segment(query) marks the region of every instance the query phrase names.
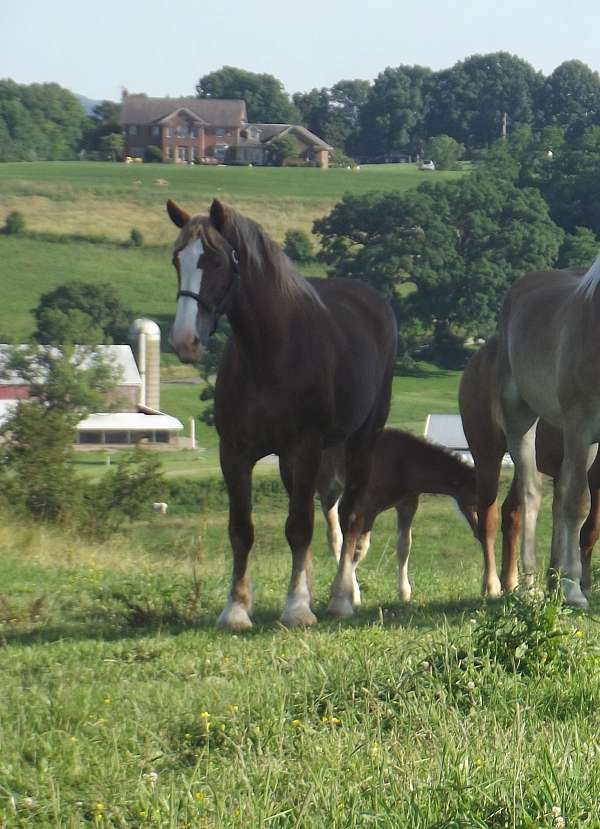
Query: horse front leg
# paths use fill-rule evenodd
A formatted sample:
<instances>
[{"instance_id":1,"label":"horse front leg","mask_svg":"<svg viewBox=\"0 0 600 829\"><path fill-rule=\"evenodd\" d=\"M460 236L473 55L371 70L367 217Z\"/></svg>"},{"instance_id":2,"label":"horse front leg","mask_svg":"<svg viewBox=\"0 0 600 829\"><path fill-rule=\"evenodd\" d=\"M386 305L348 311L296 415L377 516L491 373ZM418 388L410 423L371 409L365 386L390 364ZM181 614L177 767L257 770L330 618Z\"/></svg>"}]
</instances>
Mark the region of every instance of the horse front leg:
<instances>
[{"instance_id":1,"label":"horse front leg","mask_svg":"<svg viewBox=\"0 0 600 829\"><path fill-rule=\"evenodd\" d=\"M217 624L234 631L243 631L252 627L249 613L251 609L252 597L251 584L247 569L248 556L254 540L254 529L251 518L251 485L254 462L243 458L233 449L221 444L220 451L221 466L229 498L229 534L233 556L233 571L228 603L218 618Z\"/></svg>"},{"instance_id":2,"label":"horse front leg","mask_svg":"<svg viewBox=\"0 0 600 829\"><path fill-rule=\"evenodd\" d=\"M289 495L289 511L285 529L286 537L292 553L292 570L291 577L281 621L286 627L309 626L318 622L311 608L311 582L312 560L310 547L314 525L314 494L321 456L321 444L319 438L311 437L295 449L292 455L280 460L281 476Z\"/></svg>"},{"instance_id":3,"label":"horse front leg","mask_svg":"<svg viewBox=\"0 0 600 829\"><path fill-rule=\"evenodd\" d=\"M587 608L588 603L581 589L582 568L579 544L581 528L590 511L591 500L587 473L596 456L598 447L596 443L589 445L585 439L585 433L580 424L576 422L564 427L564 456L559 483L561 490L561 498L564 528L564 547L560 561L561 583L566 603L576 607Z\"/></svg>"},{"instance_id":4,"label":"horse front leg","mask_svg":"<svg viewBox=\"0 0 600 829\"><path fill-rule=\"evenodd\" d=\"M412 524L419 502L419 496L415 494L409 494L396 504L397 522L397 543L396 547L398 566L398 580L397 585L399 599L404 602L409 602L412 594L412 588L408 576L408 562L412 541Z\"/></svg>"},{"instance_id":5,"label":"horse front leg","mask_svg":"<svg viewBox=\"0 0 600 829\"><path fill-rule=\"evenodd\" d=\"M328 607L329 613L339 618L350 618L353 614L353 602L356 578L354 562L357 544L363 530L366 502L367 487L371 469L372 458L371 454L372 436L349 439L346 448L346 483L339 510L343 539L342 550L338 566L338 570L331 589L331 597Z\"/></svg>"}]
</instances>

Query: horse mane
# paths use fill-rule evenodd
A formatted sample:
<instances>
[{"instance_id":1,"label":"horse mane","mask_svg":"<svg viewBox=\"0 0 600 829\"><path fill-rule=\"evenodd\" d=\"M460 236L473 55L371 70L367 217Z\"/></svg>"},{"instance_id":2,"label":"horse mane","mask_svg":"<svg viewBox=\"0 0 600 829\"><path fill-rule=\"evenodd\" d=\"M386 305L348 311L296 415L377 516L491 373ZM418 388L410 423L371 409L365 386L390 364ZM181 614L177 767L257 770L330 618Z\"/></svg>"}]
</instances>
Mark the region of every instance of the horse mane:
<instances>
[{"instance_id":1,"label":"horse mane","mask_svg":"<svg viewBox=\"0 0 600 829\"><path fill-rule=\"evenodd\" d=\"M585 301L591 301L600 282L600 255L599 253L589 270L585 273L577 287L576 291L582 293Z\"/></svg>"},{"instance_id":2,"label":"horse mane","mask_svg":"<svg viewBox=\"0 0 600 829\"><path fill-rule=\"evenodd\" d=\"M242 268L246 277L253 282L262 282L271 290L275 290L284 298L291 300L306 297L323 306L323 302L316 291L308 281L296 273L291 261L279 246L265 232L259 224L228 206L225 214L226 218L224 227L219 231L239 255ZM207 237L207 243L215 247L214 227L209 223L202 226Z\"/></svg>"}]
</instances>

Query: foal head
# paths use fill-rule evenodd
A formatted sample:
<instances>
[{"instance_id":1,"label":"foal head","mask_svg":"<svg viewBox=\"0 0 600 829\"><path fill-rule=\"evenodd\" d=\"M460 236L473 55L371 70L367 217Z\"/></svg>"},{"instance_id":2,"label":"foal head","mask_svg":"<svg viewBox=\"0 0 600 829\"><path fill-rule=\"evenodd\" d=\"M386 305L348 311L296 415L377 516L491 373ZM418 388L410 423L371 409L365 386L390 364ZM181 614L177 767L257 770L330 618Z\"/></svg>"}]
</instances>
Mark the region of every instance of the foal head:
<instances>
[{"instance_id":1,"label":"foal head","mask_svg":"<svg viewBox=\"0 0 600 829\"><path fill-rule=\"evenodd\" d=\"M219 317L228 312L233 301L238 279L238 252L222 233L226 220L226 208L215 199L212 203L209 216L191 216L169 199L167 203L167 211L172 221L181 230L173 249L173 264L177 272L178 284L176 315L170 338L172 348L182 362L197 362L217 324Z\"/></svg>"}]
</instances>

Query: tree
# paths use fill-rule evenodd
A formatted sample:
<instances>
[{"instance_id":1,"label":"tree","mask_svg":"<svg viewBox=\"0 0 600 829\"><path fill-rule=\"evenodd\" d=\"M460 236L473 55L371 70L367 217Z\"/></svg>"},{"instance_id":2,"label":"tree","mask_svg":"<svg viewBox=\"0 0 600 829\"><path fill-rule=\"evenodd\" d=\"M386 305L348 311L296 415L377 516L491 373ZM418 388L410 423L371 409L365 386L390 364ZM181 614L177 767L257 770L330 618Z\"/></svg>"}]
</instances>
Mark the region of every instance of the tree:
<instances>
[{"instance_id":1,"label":"tree","mask_svg":"<svg viewBox=\"0 0 600 829\"><path fill-rule=\"evenodd\" d=\"M95 106L91 114L87 119L82 145L86 151L97 153L110 157L115 160L114 156L122 154L122 141L120 148L115 140L109 141L107 136L121 135L121 126L120 122L121 104L110 101L104 100Z\"/></svg>"},{"instance_id":2,"label":"tree","mask_svg":"<svg viewBox=\"0 0 600 829\"><path fill-rule=\"evenodd\" d=\"M589 268L600 251L600 241L589 228L581 227L576 227L573 233L567 234L561 247L558 262L558 266L565 269L574 268Z\"/></svg>"},{"instance_id":3,"label":"tree","mask_svg":"<svg viewBox=\"0 0 600 829\"><path fill-rule=\"evenodd\" d=\"M332 145L350 152L356 144L356 136L361 108L366 102L370 85L368 81L356 80L342 80L330 88L313 89L309 92L294 94L293 101L300 114L302 124Z\"/></svg>"},{"instance_id":4,"label":"tree","mask_svg":"<svg viewBox=\"0 0 600 829\"><path fill-rule=\"evenodd\" d=\"M569 60L557 67L545 81L539 94L540 126L558 126L567 132L580 131L589 126L600 124L600 76L579 60Z\"/></svg>"},{"instance_id":5,"label":"tree","mask_svg":"<svg viewBox=\"0 0 600 829\"><path fill-rule=\"evenodd\" d=\"M1 490L13 508L21 504L29 514L39 519L61 521L71 520L78 511L82 487L68 462L72 454L72 443L76 424L83 416L99 406L104 394L116 382L113 370L98 357L83 349L76 351L66 348L61 350L38 348L15 348L6 369L19 374L28 386L31 399L20 401L16 411L2 427L3 439L0 451Z\"/></svg>"},{"instance_id":6,"label":"tree","mask_svg":"<svg viewBox=\"0 0 600 829\"><path fill-rule=\"evenodd\" d=\"M473 55L455 64L452 68L435 73L428 88L428 103L425 129L428 135L447 134L470 149L490 145L500 136L504 114L507 115L509 130L533 124L536 118L536 102L544 77L524 60L503 51L484 55Z\"/></svg>"},{"instance_id":7,"label":"tree","mask_svg":"<svg viewBox=\"0 0 600 829\"><path fill-rule=\"evenodd\" d=\"M86 283L79 281L72 281L42 295L37 307L33 312L37 325L34 335L35 340L41 344L72 342L74 337L81 337L81 343L96 343L127 342L127 334L129 313L123 308L112 285L105 283Z\"/></svg>"},{"instance_id":8,"label":"tree","mask_svg":"<svg viewBox=\"0 0 600 829\"><path fill-rule=\"evenodd\" d=\"M323 260L328 264L330 275L363 279L385 294L393 303L399 320L400 334L404 319L414 328L415 320L428 331L429 338L442 340L450 333L459 332L463 335L490 333L494 328L499 305L512 282L527 271L548 267L555 261L563 233L551 220L543 200L534 189L520 190L510 181L480 173L475 173L458 181L422 184L414 191L344 197L328 216L315 222L314 230L321 238Z\"/></svg>"},{"instance_id":9,"label":"tree","mask_svg":"<svg viewBox=\"0 0 600 829\"><path fill-rule=\"evenodd\" d=\"M201 77L196 87L197 93L200 98L240 99L245 101L249 122L264 123L298 123L299 113L293 105L284 89L282 82L270 74L260 74L229 66L225 66L220 69Z\"/></svg>"},{"instance_id":10,"label":"tree","mask_svg":"<svg viewBox=\"0 0 600 829\"><path fill-rule=\"evenodd\" d=\"M99 150L102 156L109 159L114 162L122 155L124 146L124 140L123 135L120 133L112 133L104 135L99 139Z\"/></svg>"},{"instance_id":11,"label":"tree","mask_svg":"<svg viewBox=\"0 0 600 829\"><path fill-rule=\"evenodd\" d=\"M356 142L362 152L372 155L388 155L394 152L403 152L414 153L419 151L425 138L426 99L431 70L420 66L400 66L396 68L389 67L380 73L368 91L366 100L360 109L359 118L359 133Z\"/></svg>"},{"instance_id":12,"label":"tree","mask_svg":"<svg viewBox=\"0 0 600 829\"><path fill-rule=\"evenodd\" d=\"M465 149L463 145L446 135L440 135L428 139L424 148L424 157L433 160L437 169L444 170L449 170L456 169L458 161L463 157Z\"/></svg>"},{"instance_id":13,"label":"tree","mask_svg":"<svg viewBox=\"0 0 600 829\"><path fill-rule=\"evenodd\" d=\"M295 141L287 135L279 135L272 139L267 146L269 161L275 166L283 166L286 159L298 156L298 147Z\"/></svg>"},{"instance_id":14,"label":"tree","mask_svg":"<svg viewBox=\"0 0 600 829\"><path fill-rule=\"evenodd\" d=\"M41 160L50 160L74 158L80 143L86 119L85 113L80 103L72 93L56 84L42 84L20 85L11 80L0 80L0 161Z\"/></svg>"}]
</instances>

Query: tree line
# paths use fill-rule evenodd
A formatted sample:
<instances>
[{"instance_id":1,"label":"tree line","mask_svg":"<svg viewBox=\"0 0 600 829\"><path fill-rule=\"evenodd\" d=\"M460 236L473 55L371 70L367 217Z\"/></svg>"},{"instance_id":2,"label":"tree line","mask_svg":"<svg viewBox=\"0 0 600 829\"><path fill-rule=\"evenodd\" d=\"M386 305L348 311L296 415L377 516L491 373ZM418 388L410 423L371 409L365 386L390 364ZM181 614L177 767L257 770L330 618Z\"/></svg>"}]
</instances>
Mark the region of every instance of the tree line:
<instances>
[{"instance_id":1,"label":"tree line","mask_svg":"<svg viewBox=\"0 0 600 829\"><path fill-rule=\"evenodd\" d=\"M509 135L525 127L536 132L555 126L570 136L600 124L600 75L578 59L564 62L547 76L517 56L504 52L470 56L447 69L436 71L416 64L385 68L374 80L352 79L290 95L275 76L228 66L202 76L195 87L199 97L244 99L251 123L300 123L349 156L371 160L393 160L403 154L424 154L429 139L445 135L464 147L468 158L491 146L505 128ZM119 103L102 100L88 117L76 96L54 83L20 85L9 79L0 81L0 161L75 158L82 150L109 158L118 156L120 146Z\"/></svg>"}]
</instances>

